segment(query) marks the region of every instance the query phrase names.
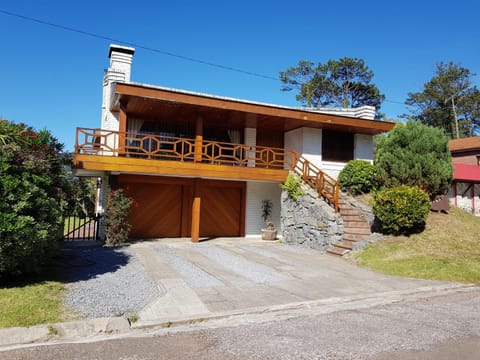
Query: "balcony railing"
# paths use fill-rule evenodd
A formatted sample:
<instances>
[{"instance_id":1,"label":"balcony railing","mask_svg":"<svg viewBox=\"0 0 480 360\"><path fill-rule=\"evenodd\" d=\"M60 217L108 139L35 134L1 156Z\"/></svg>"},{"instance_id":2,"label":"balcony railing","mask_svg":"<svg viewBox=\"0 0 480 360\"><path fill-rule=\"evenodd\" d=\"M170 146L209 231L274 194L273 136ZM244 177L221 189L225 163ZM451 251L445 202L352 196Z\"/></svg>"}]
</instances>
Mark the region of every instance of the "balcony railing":
<instances>
[{"instance_id":1,"label":"balcony railing","mask_svg":"<svg viewBox=\"0 0 480 360\"><path fill-rule=\"evenodd\" d=\"M197 141L191 138L183 138L153 134L146 134L138 132L128 132L124 133L102 129L84 128L77 128L75 150L75 154L110 156L117 156L146 159L167 160L219 165L251 167L251 168L288 169L294 171L323 198L332 204L336 212L338 211L339 185L337 181L312 164L295 151L261 146L210 141Z\"/></svg>"},{"instance_id":2,"label":"balcony railing","mask_svg":"<svg viewBox=\"0 0 480 360\"><path fill-rule=\"evenodd\" d=\"M136 132L128 132L124 133L100 129L77 128L75 154L82 154L112 156L122 156L149 159L164 160L186 161L209 164L254 167L276 169L290 169L291 156L287 156L284 149L242 144L208 141L202 141L197 144L195 139L166 136L155 134L147 134Z\"/></svg>"}]
</instances>

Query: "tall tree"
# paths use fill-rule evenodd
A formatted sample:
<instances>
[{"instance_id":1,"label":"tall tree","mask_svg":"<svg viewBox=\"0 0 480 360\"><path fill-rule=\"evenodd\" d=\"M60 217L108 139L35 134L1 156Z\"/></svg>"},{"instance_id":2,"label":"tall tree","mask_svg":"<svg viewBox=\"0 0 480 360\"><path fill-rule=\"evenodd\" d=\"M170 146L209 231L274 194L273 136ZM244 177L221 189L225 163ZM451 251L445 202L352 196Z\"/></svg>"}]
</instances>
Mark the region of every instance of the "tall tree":
<instances>
[{"instance_id":1,"label":"tall tree","mask_svg":"<svg viewBox=\"0 0 480 360\"><path fill-rule=\"evenodd\" d=\"M281 90L284 91L298 90L296 97L297 100L310 107L329 106L334 106L346 108L355 107L366 105L374 106L378 111L385 97L374 84L370 84L374 75L372 71L367 67L362 59L344 57L338 60L329 60L326 64L319 63L315 65L313 62L302 60L296 66L280 72L280 79L282 83Z\"/></svg>"},{"instance_id":2,"label":"tall tree","mask_svg":"<svg viewBox=\"0 0 480 360\"><path fill-rule=\"evenodd\" d=\"M435 76L425 84L422 92L413 93L409 93L406 104L412 107L413 118L420 121L424 124L443 128L448 135L452 138L458 138L466 136L470 136L480 128L480 91L472 83L472 78L475 74L471 73L469 69L463 67L453 62L446 63L442 62L437 64Z\"/></svg>"}]
</instances>

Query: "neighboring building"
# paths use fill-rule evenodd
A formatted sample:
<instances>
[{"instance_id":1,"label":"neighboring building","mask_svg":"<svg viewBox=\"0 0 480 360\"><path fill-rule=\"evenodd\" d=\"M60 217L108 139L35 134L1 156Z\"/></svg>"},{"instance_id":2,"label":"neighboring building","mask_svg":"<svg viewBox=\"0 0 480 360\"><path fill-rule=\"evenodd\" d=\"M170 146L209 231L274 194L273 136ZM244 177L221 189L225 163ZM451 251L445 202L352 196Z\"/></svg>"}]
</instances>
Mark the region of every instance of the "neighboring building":
<instances>
[{"instance_id":1,"label":"neighboring building","mask_svg":"<svg viewBox=\"0 0 480 360\"><path fill-rule=\"evenodd\" d=\"M449 146L452 155L452 159L454 170L454 179L451 190L449 195L451 203L477 216L480 216L480 137L473 137L451 140Z\"/></svg>"},{"instance_id":2,"label":"neighboring building","mask_svg":"<svg viewBox=\"0 0 480 360\"><path fill-rule=\"evenodd\" d=\"M374 109L370 107L355 109L311 109L287 107L209 95L131 82L130 76L134 48L110 45L110 65L105 74L103 86L102 120L100 129L77 128L74 162L77 176L101 176L103 186L125 187L141 205L132 212L130 220L133 226L131 236L141 238L166 237L191 237L194 242L201 236L258 236L264 224L261 215L262 200L270 200L273 204L272 221L280 228L280 184L285 180L289 170L294 170L319 187L323 196L338 208L338 187L334 180L347 161L354 159L373 161L373 135L393 129L394 123L373 120Z\"/></svg>"}]
</instances>

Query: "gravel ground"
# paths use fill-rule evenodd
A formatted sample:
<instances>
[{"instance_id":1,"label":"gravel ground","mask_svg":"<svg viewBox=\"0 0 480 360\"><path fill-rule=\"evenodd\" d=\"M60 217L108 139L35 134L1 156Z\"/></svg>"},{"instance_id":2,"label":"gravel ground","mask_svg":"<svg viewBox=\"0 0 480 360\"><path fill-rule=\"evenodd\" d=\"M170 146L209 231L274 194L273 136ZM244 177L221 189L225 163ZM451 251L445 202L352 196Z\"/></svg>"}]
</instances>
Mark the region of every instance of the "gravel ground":
<instances>
[{"instance_id":1,"label":"gravel ground","mask_svg":"<svg viewBox=\"0 0 480 360\"><path fill-rule=\"evenodd\" d=\"M129 248L107 248L98 246L70 246L65 249L64 256L73 271L69 275L69 281L67 285L69 291L64 301L66 307L88 318L128 315L136 313L159 295L158 288L151 278L147 276L140 262Z\"/></svg>"}]
</instances>

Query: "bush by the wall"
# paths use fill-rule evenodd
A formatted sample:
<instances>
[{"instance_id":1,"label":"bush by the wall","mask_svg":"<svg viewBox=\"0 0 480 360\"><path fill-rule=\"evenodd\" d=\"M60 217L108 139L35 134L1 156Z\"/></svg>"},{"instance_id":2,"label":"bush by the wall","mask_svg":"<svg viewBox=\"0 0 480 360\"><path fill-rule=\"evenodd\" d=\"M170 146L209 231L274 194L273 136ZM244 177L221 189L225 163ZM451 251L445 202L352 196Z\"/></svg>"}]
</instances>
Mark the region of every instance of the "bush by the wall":
<instances>
[{"instance_id":1,"label":"bush by the wall","mask_svg":"<svg viewBox=\"0 0 480 360\"><path fill-rule=\"evenodd\" d=\"M340 173L338 178L342 192L343 190L353 195L356 195L364 193L369 193L375 185L376 169L371 163L363 160L350 160Z\"/></svg>"},{"instance_id":2,"label":"bush by the wall","mask_svg":"<svg viewBox=\"0 0 480 360\"><path fill-rule=\"evenodd\" d=\"M114 246L119 245L127 241L131 226L128 222L130 211L133 207L137 206L137 202L131 197L125 194L124 189L119 189L110 191L107 201L107 205L104 216L105 220L104 224L105 226L105 237L106 235L105 244L108 246Z\"/></svg>"},{"instance_id":3,"label":"bush by the wall","mask_svg":"<svg viewBox=\"0 0 480 360\"><path fill-rule=\"evenodd\" d=\"M296 202L299 196L303 196L304 194L303 190L301 188L302 180L296 175L292 173L290 173L287 177L285 183L281 185L281 188L287 192L290 198L292 198Z\"/></svg>"},{"instance_id":4,"label":"bush by the wall","mask_svg":"<svg viewBox=\"0 0 480 360\"><path fill-rule=\"evenodd\" d=\"M418 187L414 186L401 185L391 188L385 188L374 194L373 212L379 223L382 233L402 234L406 235L424 230L426 219L430 209L430 200L428 194Z\"/></svg>"}]
</instances>

